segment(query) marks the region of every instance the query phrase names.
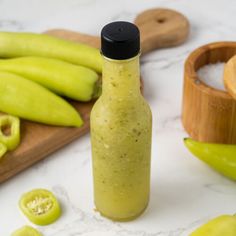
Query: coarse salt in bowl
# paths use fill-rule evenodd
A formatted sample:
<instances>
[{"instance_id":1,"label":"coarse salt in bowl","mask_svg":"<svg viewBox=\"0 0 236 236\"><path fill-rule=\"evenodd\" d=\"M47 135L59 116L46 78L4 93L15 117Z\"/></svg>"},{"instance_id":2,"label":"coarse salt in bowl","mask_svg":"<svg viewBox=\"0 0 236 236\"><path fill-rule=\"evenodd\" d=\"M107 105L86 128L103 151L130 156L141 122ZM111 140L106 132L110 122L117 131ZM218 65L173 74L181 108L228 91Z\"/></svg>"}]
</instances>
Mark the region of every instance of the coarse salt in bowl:
<instances>
[{"instance_id":1,"label":"coarse salt in bowl","mask_svg":"<svg viewBox=\"0 0 236 236\"><path fill-rule=\"evenodd\" d=\"M200 68L197 72L197 74L200 80L207 85L218 90L226 91L224 84L223 76L225 63L221 62L219 62L212 64L208 64Z\"/></svg>"}]
</instances>

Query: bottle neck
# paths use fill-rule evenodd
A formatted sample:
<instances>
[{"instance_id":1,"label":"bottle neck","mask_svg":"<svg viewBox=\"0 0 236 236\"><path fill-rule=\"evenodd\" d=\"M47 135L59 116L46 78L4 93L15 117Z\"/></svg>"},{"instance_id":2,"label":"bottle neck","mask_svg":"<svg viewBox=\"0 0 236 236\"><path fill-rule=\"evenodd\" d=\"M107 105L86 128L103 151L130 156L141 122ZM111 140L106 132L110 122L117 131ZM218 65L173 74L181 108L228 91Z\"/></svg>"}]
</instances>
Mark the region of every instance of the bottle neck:
<instances>
[{"instance_id":1,"label":"bottle neck","mask_svg":"<svg viewBox=\"0 0 236 236\"><path fill-rule=\"evenodd\" d=\"M112 98L120 98L124 97L126 98L140 96L140 74L139 55L134 57L126 60L115 60L103 57L103 80L102 91L103 89L102 95L104 96L108 95Z\"/></svg>"}]
</instances>

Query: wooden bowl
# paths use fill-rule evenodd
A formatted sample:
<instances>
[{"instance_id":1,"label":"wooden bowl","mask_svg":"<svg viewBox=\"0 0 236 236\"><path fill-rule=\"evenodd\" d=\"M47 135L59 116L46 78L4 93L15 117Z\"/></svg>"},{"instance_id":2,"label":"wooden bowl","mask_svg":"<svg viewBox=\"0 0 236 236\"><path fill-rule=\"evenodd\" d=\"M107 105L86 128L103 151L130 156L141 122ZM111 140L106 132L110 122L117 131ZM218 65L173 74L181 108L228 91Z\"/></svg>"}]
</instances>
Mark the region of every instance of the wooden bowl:
<instances>
[{"instance_id":1,"label":"wooden bowl","mask_svg":"<svg viewBox=\"0 0 236 236\"><path fill-rule=\"evenodd\" d=\"M207 64L216 63L220 61L223 62L227 62L230 58L236 54L236 42L219 42L213 43L201 47L192 52L185 62L184 81L183 99L182 120L184 128L193 139L204 142L234 144L236 144L236 101L226 92L215 89L208 86L199 79L196 72L199 68Z\"/></svg>"}]
</instances>

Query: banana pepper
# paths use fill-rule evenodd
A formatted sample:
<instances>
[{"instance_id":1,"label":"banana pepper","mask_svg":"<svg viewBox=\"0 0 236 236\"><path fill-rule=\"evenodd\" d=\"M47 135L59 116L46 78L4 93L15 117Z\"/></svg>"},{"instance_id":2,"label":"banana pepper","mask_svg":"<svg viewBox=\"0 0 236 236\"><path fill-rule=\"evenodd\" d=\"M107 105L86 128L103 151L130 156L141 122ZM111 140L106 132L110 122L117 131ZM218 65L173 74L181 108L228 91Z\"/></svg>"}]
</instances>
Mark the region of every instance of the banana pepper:
<instances>
[{"instance_id":1,"label":"banana pepper","mask_svg":"<svg viewBox=\"0 0 236 236\"><path fill-rule=\"evenodd\" d=\"M6 71L12 73L17 74L25 78L33 81L39 84L60 95L65 96L71 98L75 100L84 101L88 101L94 98L98 84L98 74L92 70L88 68L81 66L71 64L67 62L52 58L36 57L23 57L8 59L4 59L0 60L0 71Z\"/></svg>"},{"instance_id":2,"label":"banana pepper","mask_svg":"<svg viewBox=\"0 0 236 236\"><path fill-rule=\"evenodd\" d=\"M236 236L236 216L226 215L222 215L210 221L199 228L189 235L192 236Z\"/></svg>"},{"instance_id":3,"label":"banana pepper","mask_svg":"<svg viewBox=\"0 0 236 236\"><path fill-rule=\"evenodd\" d=\"M82 119L77 111L67 102L63 99L42 86L32 81L25 79L24 77L6 72L0 72L0 111L26 119L47 124L63 126L73 126L80 127L83 123Z\"/></svg>"},{"instance_id":4,"label":"banana pepper","mask_svg":"<svg viewBox=\"0 0 236 236\"><path fill-rule=\"evenodd\" d=\"M206 163L211 167L220 173L229 178L233 180L236 180L236 145L220 144L216 144L206 143L195 141L189 138L185 138L184 142L186 146L190 151L193 154L198 158Z\"/></svg>"},{"instance_id":5,"label":"banana pepper","mask_svg":"<svg viewBox=\"0 0 236 236\"><path fill-rule=\"evenodd\" d=\"M92 69L100 73L102 72L102 58L98 49L89 46L85 44L70 41L43 34L28 33L8 32L0 32L0 58L8 58L28 56L36 56L41 57L54 58L69 62L73 64L81 65Z\"/></svg>"}]
</instances>

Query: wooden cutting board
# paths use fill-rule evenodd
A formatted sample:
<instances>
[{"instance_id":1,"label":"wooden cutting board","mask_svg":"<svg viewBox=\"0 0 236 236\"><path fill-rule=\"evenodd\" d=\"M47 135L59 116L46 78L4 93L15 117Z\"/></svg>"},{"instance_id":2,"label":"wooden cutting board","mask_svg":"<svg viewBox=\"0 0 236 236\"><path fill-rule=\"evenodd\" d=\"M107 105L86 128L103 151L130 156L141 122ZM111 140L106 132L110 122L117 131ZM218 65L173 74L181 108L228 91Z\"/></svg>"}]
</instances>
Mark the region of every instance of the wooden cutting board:
<instances>
[{"instance_id":1,"label":"wooden cutting board","mask_svg":"<svg viewBox=\"0 0 236 236\"><path fill-rule=\"evenodd\" d=\"M89 131L89 122L90 112L94 102L87 103L71 102L74 107L80 112L84 121L84 125L80 128L70 128L49 126L22 120L21 125L21 144L16 150L5 155L0 162L0 183L8 179L52 153L65 145L78 138ZM189 24L187 19L181 14L175 11L166 9L150 9L138 15L134 23L139 27L141 34L141 41L142 55L158 48L169 47L183 43L187 38L189 31ZM100 38L62 29L53 29L44 33L72 41L85 43L100 49Z\"/></svg>"}]
</instances>

